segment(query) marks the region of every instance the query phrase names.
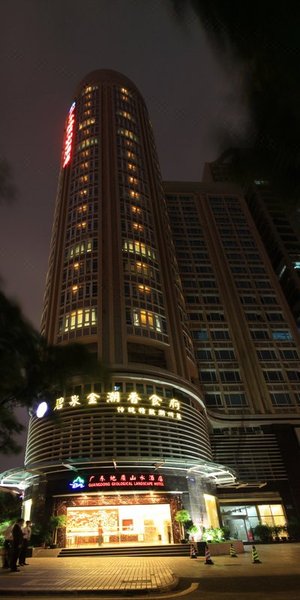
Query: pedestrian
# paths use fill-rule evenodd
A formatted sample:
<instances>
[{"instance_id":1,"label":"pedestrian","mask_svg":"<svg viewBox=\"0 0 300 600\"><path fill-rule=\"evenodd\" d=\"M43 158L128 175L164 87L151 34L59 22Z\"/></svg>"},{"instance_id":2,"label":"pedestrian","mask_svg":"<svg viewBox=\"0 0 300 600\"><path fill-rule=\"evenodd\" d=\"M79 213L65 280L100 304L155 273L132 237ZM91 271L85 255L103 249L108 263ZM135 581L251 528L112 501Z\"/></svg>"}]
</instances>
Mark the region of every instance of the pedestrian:
<instances>
[{"instance_id":1,"label":"pedestrian","mask_svg":"<svg viewBox=\"0 0 300 600\"><path fill-rule=\"evenodd\" d=\"M29 543L31 536L32 525L30 520L27 520L25 525L22 529L23 535L23 540L21 550L19 557L19 566L22 566L27 565L30 563L26 563L26 556Z\"/></svg>"},{"instance_id":2,"label":"pedestrian","mask_svg":"<svg viewBox=\"0 0 300 600\"><path fill-rule=\"evenodd\" d=\"M23 533L22 529L24 525L24 519L19 518L14 525L12 529L12 544L11 549L10 566L10 570L13 572L17 572L21 570L17 568L17 564L22 546L23 540Z\"/></svg>"},{"instance_id":3,"label":"pedestrian","mask_svg":"<svg viewBox=\"0 0 300 600\"><path fill-rule=\"evenodd\" d=\"M12 536L12 532L13 524L12 524L5 530L3 535L4 535L3 556L3 568L9 568L10 566L10 560L12 541L13 537Z\"/></svg>"}]
</instances>

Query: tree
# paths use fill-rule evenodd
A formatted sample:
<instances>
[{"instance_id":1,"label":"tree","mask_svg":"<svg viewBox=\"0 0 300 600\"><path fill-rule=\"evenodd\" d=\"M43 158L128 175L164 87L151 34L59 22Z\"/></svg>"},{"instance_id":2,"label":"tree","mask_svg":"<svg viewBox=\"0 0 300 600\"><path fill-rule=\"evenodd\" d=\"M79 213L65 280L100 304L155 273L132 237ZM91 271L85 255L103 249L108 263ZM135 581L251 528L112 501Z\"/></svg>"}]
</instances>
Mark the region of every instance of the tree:
<instances>
[{"instance_id":1,"label":"tree","mask_svg":"<svg viewBox=\"0 0 300 600\"><path fill-rule=\"evenodd\" d=\"M189 513L186 509L182 509L178 511L177 511L175 515L175 521L176 521L180 524L181 528L181 536L184 541L186 539L186 535L187 529L193 525L190 514Z\"/></svg>"},{"instance_id":2,"label":"tree","mask_svg":"<svg viewBox=\"0 0 300 600\"><path fill-rule=\"evenodd\" d=\"M10 522L20 517L21 513L22 503L22 499L20 493L15 493L10 490L6 490L4 491L0 491L0 509L1 521L5 520Z\"/></svg>"},{"instance_id":3,"label":"tree","mask_svg":"<svg viewBox=\"0 0 300 600\"><path fill-rule=\"evenodd\" d=\"M0 451L7 454L12 453L17 453L20 449L14 439L14 434L21 432L25 428L18 420L15 413L16 406L24 406L29 409L37 402L45 398L52 400L58 395L62 395L64 390L74 377L79 377L85 381L96 380L108 380L108 373L99 363L95 354L91 354L83 344L72 344L64 346L49 346L45 340L24 318L18 306L7 298L4 293L0 291L0 353L1 357L0 366Z\"/></svg>"},{"instance_id":4,"label":"tree","mask_svg":"<svg viewBox=\"0 0 300 600\"><path fill-rule=\"evenodd\" d=\"M187 9L192 8L199 20L220 60L225 64L233 66L239 74L243 102L247 107L250 119L250 126L241 134L238 145L247 150L238 157L236 168L244 182L260 175L271 182L276 191L291 202L298 201L300 194L300 76L299 69L300 47L300 6L298 2L284 3L275 3L268 0L261 1L215 0L191 0L187 1L173 0L177 16L181 19L188 14ZM233 138L230 131L225 131L223 138L223 149L237 145L237 140Z\"/></svg>"},{"instance_id":5,"label":"tree","mask_svg":"<svg viewBox=\"0 0 300 600\"><path fill-rule=\"evenodd\" d=\"M43 398L52 399L57 395L61 395L67 385L75 377L79 377L84 380L108 380L108 373L99 363L95 354L91 354L83 344L70 344L66 346L50 346L25 318L17 304L13 302L0 290L0 448L0 452L5 454L18 453L21 449L14 439L14 435L21 433L24 427L18 420L15 410L19 406L30 408L37 402ZM16 196L16 188L13 182L12 169L6 160L0 157L0 204L14 200Z\"/></svg>"}]
</instances>

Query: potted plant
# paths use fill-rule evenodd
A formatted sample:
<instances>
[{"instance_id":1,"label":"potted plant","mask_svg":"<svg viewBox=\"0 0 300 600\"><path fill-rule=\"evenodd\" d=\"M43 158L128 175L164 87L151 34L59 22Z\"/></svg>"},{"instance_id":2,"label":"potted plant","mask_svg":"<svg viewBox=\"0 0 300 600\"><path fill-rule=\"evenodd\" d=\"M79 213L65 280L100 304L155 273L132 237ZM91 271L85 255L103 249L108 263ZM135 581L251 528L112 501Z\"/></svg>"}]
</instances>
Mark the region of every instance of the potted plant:
<instances>
[{"instance_id":1,"label":"potted plant","mask_svg":"<svg viewBox=\"0 0 300 600\"><path fill-rule=\"evenodd\" d=\"M57 539L58 529L66 526L66 516L64 515L57 515L55 516L51 516L50 519L49 523L50 543L50 547L55 548L57 547Z\"/></svg>"},{"instance_id":2,"label":"potted plant","mask_svg":"<svg viewBox=\"0 0 300 600\"><path fill-rule=\"evenodd\" d=\"M300 540L300 520L296 517L292 517L288 522L285 528L284 528L287 533L288 533L289 540Z\"/></svg>"},{"instance_id":3,"label":"potted plant","mask_svg":"<svg viewBox=\"0 0 300 600\"><path fill-rule=\"evenodd\" d=\"M223 537L225 541L229 541L230 539L230 527L226 525L222 526L221 528L223 535Z\"/></svg>"},{"instance_id":4,"label":"potted plant","mask_svg":"<svg viewBox=\"0 0 300 600\"><path fill-rule=\"evenodd\" d=\"M214 528L212 527L207 529L203 528L203 530L202 539L207 542L218 543L223 542L225 539L223 531L223 528L218 528L220 527Z\"/></svg>"},{"instance_id":5,"label":"potted plant","mask_svg":"<svg viewBox=\"0 0 300 600\"><path fill-rule=\"evenodd\" d=\"M258 536L261 542L264 543L268 543L273 540L272 539L272 527L266 524L260 523L254 528L254 532L256 536Z\"/></svg>"},{"instance_id":6,"label":"potted plant","mask_svg":"<svg viewBox=\"0 0 300 600\"><path fill-rule=\"evenodd\" d=\"M271 528L274 541L278 542L280 541L280 537L279 534L284 530L284 526L283 525L279 526L275 526L277 525L271 527Z\"/></svg>"},{"instance_id":7,"label":"potted plant","mask_svg":"<svg viewBox=\"0 0 300 600\"><path fill-rule=\"evenodd\" d=\"M186 528L187 533L191 536L193 536L197 534L198 532L198 527L193 522L192 524L187 527L189 528Z\"/></svg>"},{"instance_id":8,"label":"potted plant","mask_svg":"<svg viewBox=\"0 0 300 600\"><path fill-rule=\"evenodd\" d=\"M181 543L185 543L189 540L186 534L186 527L188 527L187 523L189 523L191 527L192 523L193 525L190 515L188 511L184 509L178 510L175 516L175 520L180 524L181 536Z\"/></svg>"}]
</instances>

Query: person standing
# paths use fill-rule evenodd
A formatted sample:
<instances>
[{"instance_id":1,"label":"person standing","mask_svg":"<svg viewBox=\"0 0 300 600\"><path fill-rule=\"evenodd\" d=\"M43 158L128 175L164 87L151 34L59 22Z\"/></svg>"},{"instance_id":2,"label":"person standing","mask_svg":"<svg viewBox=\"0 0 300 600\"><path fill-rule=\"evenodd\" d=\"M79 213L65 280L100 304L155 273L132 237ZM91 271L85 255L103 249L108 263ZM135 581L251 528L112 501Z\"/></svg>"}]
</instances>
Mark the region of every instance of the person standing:
<instances>
[{"instance_id":1,"label":"person standing","mask_svg":"<svg viewBox=\"0 0 300 600\"><path fill-rule=\"evenodd\" d=\"M11 525L5 530L4 535L3 558L3 568L9 568L10 566L10 560L12 539L12 531L13 525Z\"/></svg>"},{"instance_id":2,"label":"person standing","mask_svg":"<svg viewBox=\"0 0 300 600\"><path fill-rule=\"evenodd\" d=\"M10 569L13 573L21 570L17 568L17 563L20 553L22 547L23 539L23 533L22 528L24 525L24 519L19 518L14 525L12 529L12 545L11 550Z\"/></svg>"},{"instance_id":3,"label":"person standing","mask_svg":"<svg viewBox=\"0 0 300 600\"><path fill-rule=\"evenodd\" d=\"M30 520L27 520L25 525L22 529L23 535L23 540L21 549L19 557L19 565L21 566L29 564L30 563L26 563L26 558L27 550L31 536L32 525Z\"/></svg>"}]
</instances>

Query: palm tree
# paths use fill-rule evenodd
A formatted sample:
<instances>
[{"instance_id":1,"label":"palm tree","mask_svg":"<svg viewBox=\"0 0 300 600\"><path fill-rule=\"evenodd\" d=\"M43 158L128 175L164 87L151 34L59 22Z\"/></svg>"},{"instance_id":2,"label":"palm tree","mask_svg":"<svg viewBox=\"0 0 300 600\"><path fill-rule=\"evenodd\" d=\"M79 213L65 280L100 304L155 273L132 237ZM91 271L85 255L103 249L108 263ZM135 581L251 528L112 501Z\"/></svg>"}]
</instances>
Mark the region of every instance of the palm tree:
<instances>
[{"instance_id":1,"label":"palm tree","mask_svg":"<svg viewBox=\"0 0 300 600\"><path fill-rule=\"evenodd\" d=\"M41 398L53 399L61 394L74 377L80 376L81 380L108 380L108 373L98 361L96 356L90 353L83 344L72 344L64 346L49 346L45 340L24 318L18 306L6 297L4 293L0 291L0 353L1 357L0 366L0 453L17 453L20 449L14 439L14 434L19 433L25 428L18 420L14 410L19 406L30 408Z\"/></svg>"}]
</instances>

